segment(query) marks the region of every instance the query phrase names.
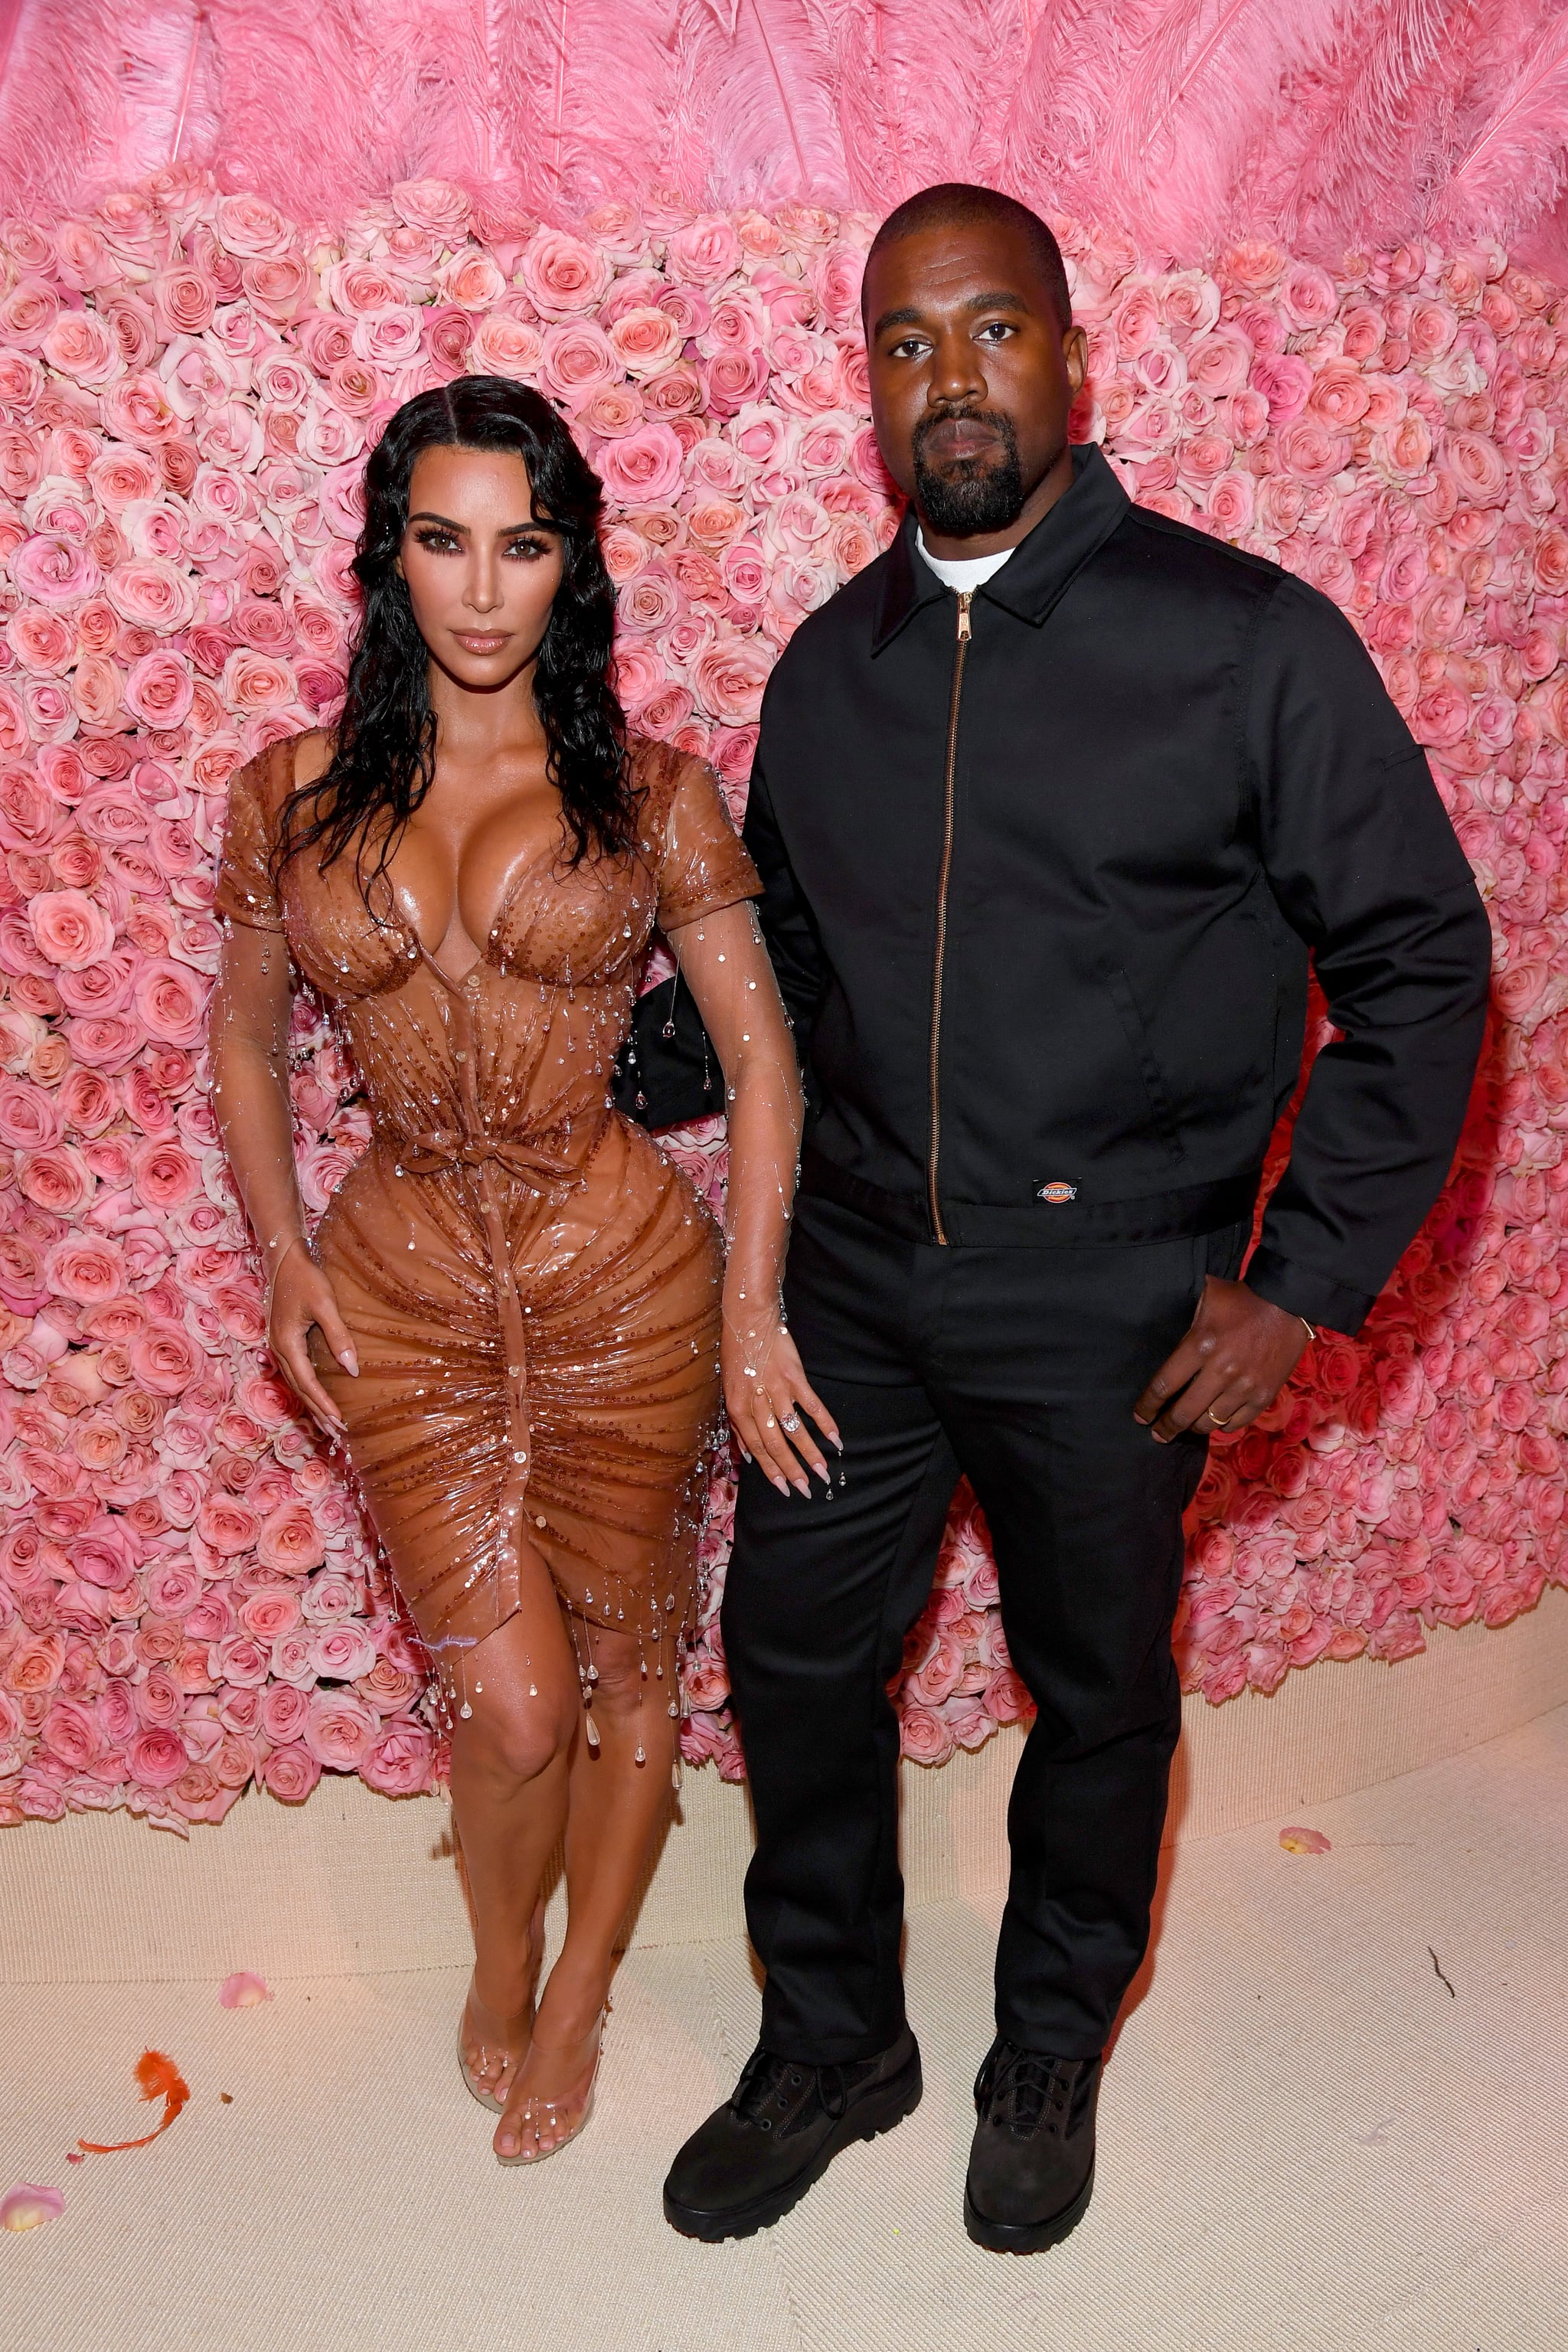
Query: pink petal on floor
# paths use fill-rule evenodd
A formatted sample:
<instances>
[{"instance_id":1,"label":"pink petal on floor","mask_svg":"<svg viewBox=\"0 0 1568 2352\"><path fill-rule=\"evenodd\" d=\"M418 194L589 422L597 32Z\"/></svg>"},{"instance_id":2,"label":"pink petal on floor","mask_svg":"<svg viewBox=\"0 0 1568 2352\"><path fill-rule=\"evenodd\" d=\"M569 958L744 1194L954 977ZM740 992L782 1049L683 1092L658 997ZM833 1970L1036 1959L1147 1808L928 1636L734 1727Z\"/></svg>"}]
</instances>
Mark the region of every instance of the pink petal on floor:
<instances>
[{"instance_id":1,"label":"pink petal on floor","mask_svg":"<svg viewBox=\"0 0 1568 2352\"><path fill-rule=\"evenodd\" d=\"M60 2216L64 2209L63 2194L53 2187L22 2183L13 2188L0 2201L0 2227L16 2232L29 2231Z\"/></svg>"},{"instance_id":2,"label":"pink petal on floor","mask_svg":"<svg viewBox=\"0 0 1568 2352\"><path fill-rule=\"evenodd\" d=\"M1290 1826L1280 1830L1279 1842L1283 1851L1295 1853L1319 1855L1331 1852L1331 1842L1325 1834L1309 1827Z\"/></svg>"},{"instance_id":3,"label":"pink petal on floor","mask_svg":"<svg viewBox=\"0 0 1568 2352\"><path fill-rule=\"evenodd\" d=\"M230 2010L253 2008L274 1998L262 1978L251 1972L241 1971L229 1976L219 1988L217 1997L220 2005Z\"/></svg>"}]
</instances>

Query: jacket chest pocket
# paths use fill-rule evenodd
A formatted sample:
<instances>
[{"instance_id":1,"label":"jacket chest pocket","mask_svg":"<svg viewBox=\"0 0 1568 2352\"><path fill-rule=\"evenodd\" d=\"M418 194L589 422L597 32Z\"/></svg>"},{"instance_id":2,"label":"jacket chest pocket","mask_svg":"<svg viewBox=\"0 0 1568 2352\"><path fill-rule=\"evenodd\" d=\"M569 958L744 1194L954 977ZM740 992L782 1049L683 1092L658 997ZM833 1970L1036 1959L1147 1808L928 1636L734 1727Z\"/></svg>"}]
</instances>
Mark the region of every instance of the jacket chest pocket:
<instances>
[{"instance_id":1,"label":"jacket chest pocket","mask_svg":"<svg viewBox=\"0 0 1568 2352\"><path fill-rule=\"evenodd\" d=\"M1184 1164L1185 1155L1169 1091L1127 974L1121 967L1113 965L1105 967L1104 981L1142 1082L1155 1134L1173 1162Z\"/></svg>"}]
</instances>

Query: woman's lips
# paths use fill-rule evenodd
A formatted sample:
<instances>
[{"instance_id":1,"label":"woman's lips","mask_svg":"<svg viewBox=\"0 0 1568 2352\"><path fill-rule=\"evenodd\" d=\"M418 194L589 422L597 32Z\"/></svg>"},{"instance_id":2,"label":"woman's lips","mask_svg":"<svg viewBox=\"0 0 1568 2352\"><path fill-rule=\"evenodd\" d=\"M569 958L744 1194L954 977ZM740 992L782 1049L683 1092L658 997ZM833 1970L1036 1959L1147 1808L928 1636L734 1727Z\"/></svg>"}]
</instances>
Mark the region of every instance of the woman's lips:
<instances>
[{"instance_id":1,"label":"woman's lips","mask_svg":"<svg viewBox=\"0 0 1568 2352\"><path fill-rule=\"evenodd\" d=\"M473 655L489 655L500 651L510 641L510 632L485 633L453 632L458 643Z\"/></svg>"}]
</instances>

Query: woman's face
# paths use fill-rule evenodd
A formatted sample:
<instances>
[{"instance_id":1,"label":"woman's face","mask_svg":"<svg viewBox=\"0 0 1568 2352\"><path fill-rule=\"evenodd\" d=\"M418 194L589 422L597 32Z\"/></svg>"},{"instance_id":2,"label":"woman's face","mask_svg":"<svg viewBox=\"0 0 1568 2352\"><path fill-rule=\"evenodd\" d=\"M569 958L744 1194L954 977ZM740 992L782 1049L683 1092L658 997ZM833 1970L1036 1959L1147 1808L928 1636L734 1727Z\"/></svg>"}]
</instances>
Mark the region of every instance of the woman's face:
<instances>
[{"instance_id":1,"label":"woman's face","mask_svg":"<svg viewBox=\"0 0 1568 2352\"><path fill-rule=\"evenodd\" d=\"M409 514L398 562L418 627L435 661L459 685L474 692L494 691L509 686L533 657L543 636L563 572L563 541L556 528L534 521L531 484L524 460L515 453L437 446L422 451L415 464L410 483Z\"/></svg>"}]
</instances>

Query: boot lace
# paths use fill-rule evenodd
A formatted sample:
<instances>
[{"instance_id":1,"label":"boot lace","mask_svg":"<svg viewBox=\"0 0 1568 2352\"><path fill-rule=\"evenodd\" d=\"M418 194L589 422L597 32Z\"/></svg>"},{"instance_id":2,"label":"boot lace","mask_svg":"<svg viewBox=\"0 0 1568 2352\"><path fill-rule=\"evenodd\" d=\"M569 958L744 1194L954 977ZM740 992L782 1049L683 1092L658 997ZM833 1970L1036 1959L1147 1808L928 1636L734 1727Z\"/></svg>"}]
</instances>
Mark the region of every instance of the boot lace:
<instances>
[{"instance_id":1,"label":"boot lace","mask_svg":"<svg viewBox=\"0 0 1568 2352\"><path fill-rule=\"evenodd\" d=\"M1072 2062L1005 2044L986 2060L976 2086L977 2105L985 2118L1024 2138L1042 2129L1058 2137L1067 2130L1073 2105L1074 2074L1080 2069Z\"/></svg>"},{"instance_id":2,"label":"boot lace","mask_svg":"<svg viewBox=\"0 0 1568 2352\"><path fill-rule=\"evenodd\" d=\"M809 2122L814 2105L817 2105L836 2121L843 2115L847 2101L846 2069L838 2065L815 2066L791 2062L759 2047L745 2065L730 2103L738 2118L760 2131L786 2133Z\"/></svg>"}]
</instances>

